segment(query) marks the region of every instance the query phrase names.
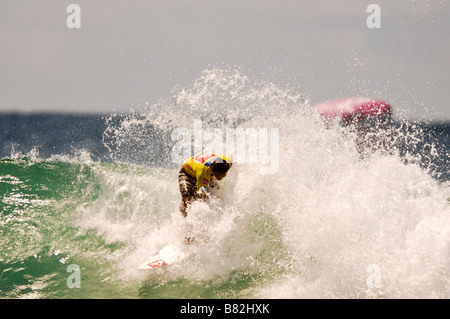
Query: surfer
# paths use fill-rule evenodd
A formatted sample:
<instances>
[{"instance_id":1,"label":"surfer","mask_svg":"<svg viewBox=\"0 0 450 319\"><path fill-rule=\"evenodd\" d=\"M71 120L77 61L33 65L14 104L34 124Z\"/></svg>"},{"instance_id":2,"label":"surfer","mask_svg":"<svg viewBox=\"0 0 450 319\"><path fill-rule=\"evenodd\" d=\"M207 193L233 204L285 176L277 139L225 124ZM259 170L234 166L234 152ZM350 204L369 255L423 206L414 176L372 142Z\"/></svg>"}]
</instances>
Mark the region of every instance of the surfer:
<instances>
[{"instance_id":1,"label":"surfer","mask_svg":"<svg viewBox=\"0 0 450 319\"><path fill-rule=\"evenodd\" d=\"M180 210L183 216L187 217L187 209L191 203L197 200L203 201L207 200L210 196L211 189L218 188L218 186L215 180L222 180L227 174L232 165L232 161L231 157L215 154L200 154L202 155L193 156L184 163L178 175L180 191L182 196L182 202L180 206Z\"/></svg>"}]
</instances>

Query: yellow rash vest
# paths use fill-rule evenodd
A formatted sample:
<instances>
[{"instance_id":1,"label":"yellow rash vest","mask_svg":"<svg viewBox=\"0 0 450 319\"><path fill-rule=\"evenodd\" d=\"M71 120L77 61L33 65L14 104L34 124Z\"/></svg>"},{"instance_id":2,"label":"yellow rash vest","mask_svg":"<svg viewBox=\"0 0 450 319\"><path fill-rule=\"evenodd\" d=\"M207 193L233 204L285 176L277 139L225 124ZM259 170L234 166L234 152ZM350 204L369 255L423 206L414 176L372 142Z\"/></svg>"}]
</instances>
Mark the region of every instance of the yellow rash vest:
<instances>
[{"instance_id":1,"label":"yellow rash vest","mask_svg":"<svg viewBox=\"0 0 450 319\"><path fill-rule=\"evenodd\" d=\"M190 176L196 179L197 183L197 193L201 187L208 187L210 183L212 175L212 170L211 166L216 162L225 161L230 164L230 168L232 164L232 158L230 157L217 154L200 154L202 155L193 156L183 164L183 168L185 173Z\"/></svg>"}]
</instances>

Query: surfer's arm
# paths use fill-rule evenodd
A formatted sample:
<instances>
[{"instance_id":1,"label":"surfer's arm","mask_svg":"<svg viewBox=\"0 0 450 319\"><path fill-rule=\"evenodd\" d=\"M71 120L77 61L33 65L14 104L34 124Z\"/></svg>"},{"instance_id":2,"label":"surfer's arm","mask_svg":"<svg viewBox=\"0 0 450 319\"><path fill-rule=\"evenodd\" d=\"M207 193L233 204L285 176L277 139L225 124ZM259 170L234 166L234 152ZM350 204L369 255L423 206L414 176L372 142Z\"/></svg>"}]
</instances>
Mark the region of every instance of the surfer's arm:
<instances>
[{"instance_id":1,"label":"surfer's arm","mask_svg":"<svg viewBox=\"0 0 450 319\"><path fill-rule=\"evenodd\" d=\"M208 169L204 169L197 172L196 176L197 188L197 193L200 197L204 197L208 192L209 194L209 185L211 178L211 173L209 167Z\"/></svg>"}]
</instances>

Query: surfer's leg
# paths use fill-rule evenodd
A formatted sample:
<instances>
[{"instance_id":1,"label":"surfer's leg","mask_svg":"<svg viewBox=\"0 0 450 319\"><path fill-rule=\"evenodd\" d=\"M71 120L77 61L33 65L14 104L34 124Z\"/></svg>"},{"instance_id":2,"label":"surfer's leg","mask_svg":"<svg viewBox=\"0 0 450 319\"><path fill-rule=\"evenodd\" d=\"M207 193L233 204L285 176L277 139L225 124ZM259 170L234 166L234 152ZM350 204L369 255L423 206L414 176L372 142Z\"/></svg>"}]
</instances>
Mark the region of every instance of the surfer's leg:
<instances>
[{"instance_id":1,"label":"surfer's leg","mask_svg":"<svg viewBox=\"0 0 450 319\"><path fill-rule=\"evenodd\" d=\"M193 201L199 200L203 199L197 194L197 184L195 179L189 176L182 172L179 172L179 184L180 190L182 197L182 201L180 207L180 211L184 217L187 217L187 210ZM187 234L185 237L185 244L191 244L194 240L194 236Z\"/></svg>"},{"instance_id":2,"label":"surfer's leg","mask_svg":"<svg viewBox=\"0 0 450 319\"><path fill-rule=\"evenodd\" d=\"M187 215L187 209L192 202L196 199L196 191L197 187L195 179L194 179L187 175L181 172L179 174L179 184L180 190L182 197L182 201L180 206L180 210L183 216L186 217Z\"/></svg>"},{"instance_id":3,"label":"surfer's leg","mask_svg":"<svg viewBox=\"0 0 450 319\"><path fill-rule=\"evenodd\" d=\"M180 211L184 217L187 217L187 210L190 205L195 198L191 197L183 197L182 200L180 207Z\"/></svg>"}]
</instances>

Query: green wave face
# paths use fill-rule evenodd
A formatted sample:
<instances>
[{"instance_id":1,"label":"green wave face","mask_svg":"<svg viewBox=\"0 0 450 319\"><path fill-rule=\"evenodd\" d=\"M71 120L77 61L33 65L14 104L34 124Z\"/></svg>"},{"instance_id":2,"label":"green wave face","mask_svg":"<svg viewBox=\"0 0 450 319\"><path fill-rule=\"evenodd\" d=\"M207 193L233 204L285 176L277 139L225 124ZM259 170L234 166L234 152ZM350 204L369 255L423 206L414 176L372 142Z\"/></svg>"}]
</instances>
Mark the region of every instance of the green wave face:
<instances>
[{"instance_id":1,"label":"green wave face","mask_svg":"<svg viewBox=\"0 0 450 319\"><path fill-rule=\"evenodd\" d=\"M194 248L193 256L186 265L149 273L136 270L136 266L153 250L168 242L182 239L183 222L177 210L179 202L175 171L123 164L101 163L87 163L45 160L39 161L23 158L19 159L1 159L0 164L0 193L2 197L0 220L0 298L235 298L249 296L255 287L274 278L284 270L276 265L282 251L279 228L273 218L259 211L251 215L234 217L228 220L235 226L233 231L224 230L220 238L215 237L216 230L203 236L210 242L204 247ZM246 248L242 249L241 240L247 241ZM79 267L80 273L72 271L74 265Z\"/></svg>"},{"instance_id":2,"label":"green wave face","mask_svg":"<svg viewBox=\"0 0 450 319\"><path fill-rule=\"evenodd\" d=\"M0 296L13 298L18 297L22 298L47 297L58 296L61 289L67 286L65 282L67 263L72 256L76 256L82 242L88 243L91 239L84 238L77 235L79 230L75 222L77 217L76 208L83 202L95 200L99 193L99 185L95 183L94 173L88 165L55 161L32 161L24 157L23 159L1 159L0 164L0 193L2 197L0 220Z\"/></svg>"}]
</instances>

